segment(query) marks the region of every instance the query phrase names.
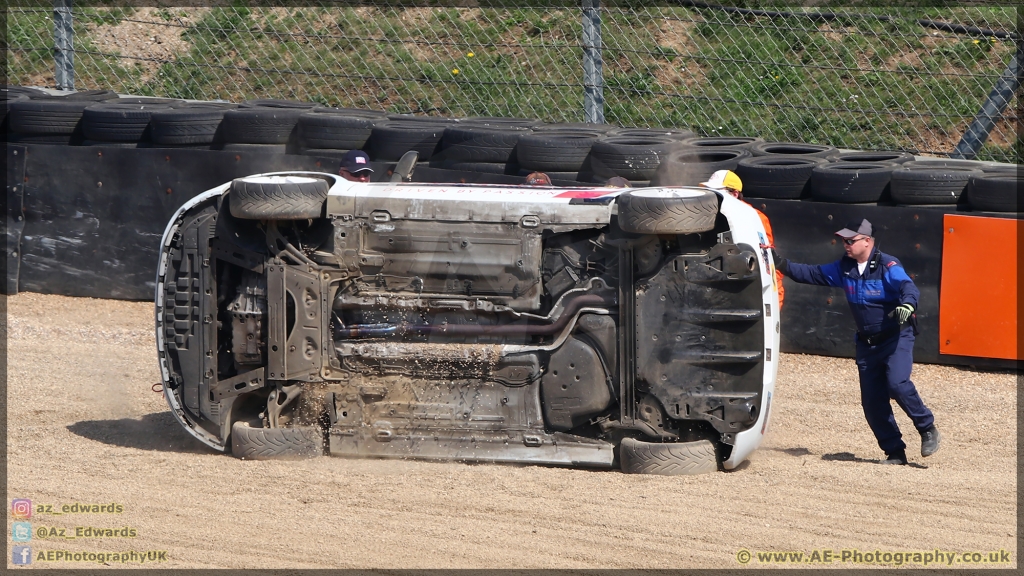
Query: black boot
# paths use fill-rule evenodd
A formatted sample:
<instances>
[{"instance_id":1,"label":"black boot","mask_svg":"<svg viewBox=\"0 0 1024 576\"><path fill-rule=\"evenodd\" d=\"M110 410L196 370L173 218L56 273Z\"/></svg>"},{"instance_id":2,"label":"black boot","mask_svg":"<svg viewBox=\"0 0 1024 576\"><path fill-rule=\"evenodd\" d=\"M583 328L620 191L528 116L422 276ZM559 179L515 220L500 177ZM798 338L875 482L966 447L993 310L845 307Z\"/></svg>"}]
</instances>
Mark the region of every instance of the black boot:
<instances>
[{"instance_id":1,"label":"black boot","mask_svg":"<svg viewBox=\"0 0 1024 576\"><path fill-rule=\"evenodd\" d=\"M921 455L926 457L936 453L940 446L941 435L934 424L920 433L922 438L921 447Z\"/></svg>"},{"instance_id":2,"label":"black boot","mask_svg":"<svg viewBox=\"0 0 1024 576\"><path fill-rule=\"evenodd\" d=\"M904 465L909 464L904 450L894 451L895 452L886 453L886 459L880 461L880 464L891 465Z\"/></svg>"}]
</instances>

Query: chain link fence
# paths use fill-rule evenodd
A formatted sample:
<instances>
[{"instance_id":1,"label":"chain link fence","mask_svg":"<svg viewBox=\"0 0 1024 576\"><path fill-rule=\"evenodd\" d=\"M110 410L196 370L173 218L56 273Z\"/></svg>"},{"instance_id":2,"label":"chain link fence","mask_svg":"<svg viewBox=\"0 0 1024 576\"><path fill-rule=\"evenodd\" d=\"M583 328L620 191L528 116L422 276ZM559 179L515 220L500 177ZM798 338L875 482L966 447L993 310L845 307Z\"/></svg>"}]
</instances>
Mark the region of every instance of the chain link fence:
<instances>
[{"instance_id":1,"label":"chain link fence","mask_svg":"<svg viewBox=\"0 0 1024 576\"><path fill-rule=\"evenodd\" d=\"M453 116L513 116L575 122L586 120L585 92L607 122L628 126L687 127L702 135L757 135L769 140L821 143L866 150L900 150L937 155L950 155L1002 76L1010 75L1009 105L989 112L993 124L977 157L983 159L1018 163L1021 144L1016 137L1019 73L1016 63L1018 19L1016 7L876 8L747 10L687 2L652 7L639 3L600 3L598 37L585 33L586 6L597 2L532 2L529 7L426 7L395 3L321 2L307 7L73 7L74 88L109 88L121 93L195 99L283 98L315 101L325 105L382 109L392 112ZM54 7L43 5L7 8L6 76L9 84L55 86ZM584 75L585 54L599 57L595 75Z\"/></svg>"}]
</instances>

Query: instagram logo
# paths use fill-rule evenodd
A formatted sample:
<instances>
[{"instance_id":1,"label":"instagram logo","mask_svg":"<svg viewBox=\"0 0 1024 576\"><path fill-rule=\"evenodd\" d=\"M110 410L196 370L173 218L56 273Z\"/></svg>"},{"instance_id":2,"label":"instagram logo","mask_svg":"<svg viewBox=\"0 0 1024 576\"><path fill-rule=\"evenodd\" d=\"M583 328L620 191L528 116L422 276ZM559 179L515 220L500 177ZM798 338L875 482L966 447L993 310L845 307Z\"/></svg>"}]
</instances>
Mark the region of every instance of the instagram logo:
<instances>
[{"instance_id":1,"label":"instagram logo","mask_svg":"<svg viewBox=\"0 0 1024 576\"><path fill-rule=\"evenodd\" d=\"M26 520L31 518L32 512L31 499L12 499L12 516L16 519L22 519Z\"/></svg>"}]
</instances>

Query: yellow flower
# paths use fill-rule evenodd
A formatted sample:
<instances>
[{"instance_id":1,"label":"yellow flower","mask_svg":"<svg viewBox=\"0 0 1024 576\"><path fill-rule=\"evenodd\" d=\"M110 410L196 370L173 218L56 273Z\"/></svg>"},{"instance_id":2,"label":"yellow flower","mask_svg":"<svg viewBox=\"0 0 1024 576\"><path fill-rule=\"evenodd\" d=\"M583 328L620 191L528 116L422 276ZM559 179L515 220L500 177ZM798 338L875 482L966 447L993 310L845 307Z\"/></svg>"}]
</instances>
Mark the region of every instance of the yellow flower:
<instances>
[{"instance_id":1,"label":"yellow flower","mask_svg":"<svg viewBox=\"0 0 1024 576\"><path fill-rule=\"evenodd\" d=\"M459 73L459 69L455 68L456 69L452 69L452 73L456 75Z\"/></svg>"},{"instance_id":2,"label":"yellow flower","mask_svg":"<svg viewBox=\"0 0 1024 576\"><path fill-rule=\"evenodd\" d=\"M975 39L974 41L973 39L973 44L979 44L979 40Z\"/></svg>"},{"instance_id":3,"label":"yellow flower","mask_svg":"<svg viewBox=\"0 0 1024 576\"><path fill-rule=\"evenodd\" d=\"M473 52L469 52L466 56L471 58L474 57L475 54Z\"/></svg>"}]
</instances>

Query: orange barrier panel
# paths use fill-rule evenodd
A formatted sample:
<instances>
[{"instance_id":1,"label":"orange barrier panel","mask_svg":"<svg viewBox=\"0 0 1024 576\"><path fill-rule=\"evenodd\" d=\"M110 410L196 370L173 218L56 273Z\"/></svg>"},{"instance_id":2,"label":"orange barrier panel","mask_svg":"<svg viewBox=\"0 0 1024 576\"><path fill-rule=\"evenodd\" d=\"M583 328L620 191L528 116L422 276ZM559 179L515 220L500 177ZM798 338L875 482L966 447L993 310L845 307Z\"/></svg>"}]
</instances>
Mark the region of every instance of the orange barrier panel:
<instances>
[{"instance_id":1,"label":"orange barrier panel","mask_svg":"<svg viewBox=\"0 0 1024 576\"><path fill-rule=\"evenodd\" d=\"M1022 360L1018 345L1018 239L1024 230L1024 221L1009 219L946 214L944 218L944 235L940 289L939 318L939 354Z\"/></svg>"}]
</instances>

